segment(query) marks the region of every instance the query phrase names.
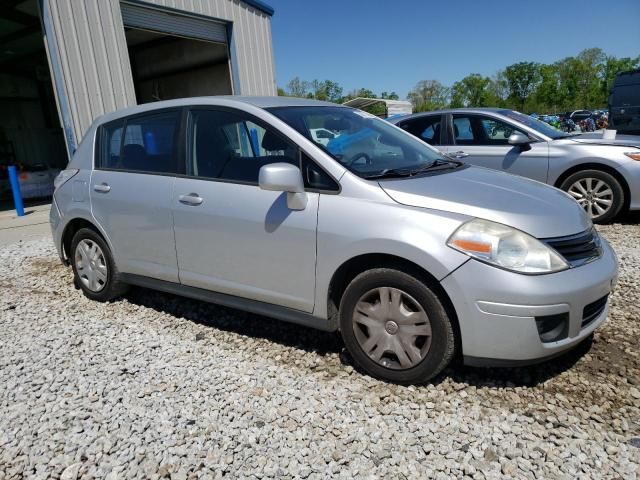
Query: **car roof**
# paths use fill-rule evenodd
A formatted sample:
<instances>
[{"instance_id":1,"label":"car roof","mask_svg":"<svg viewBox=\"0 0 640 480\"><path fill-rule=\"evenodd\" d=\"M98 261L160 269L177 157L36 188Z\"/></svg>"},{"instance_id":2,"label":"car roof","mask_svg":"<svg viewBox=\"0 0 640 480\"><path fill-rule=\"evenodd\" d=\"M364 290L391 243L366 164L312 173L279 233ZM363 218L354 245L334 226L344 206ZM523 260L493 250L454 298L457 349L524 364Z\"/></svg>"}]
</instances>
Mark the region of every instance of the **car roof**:
<instances>
[{"instance_id":1,"label":"car roof","mask_svg":"<svg viewBox=\"0 0 640 480\"><path fill-rule=\"evenodd\" d=\"M503 115L502 112L511 111L506 108L490 107L477 107L471 108L456 108L442 109L425 112L420 112L386 119L393 124L398 124L405 120L414 118L446 114L458 113L481 114L492 113L498 115Z\"/></svg>"},{"instance_id":2,"label":"car roof","mask_svg":"<svg viewBox=\"0 0 640 480\"><path fill-rule=\"evenodd\" d=\"M470 107L468 108L453 108L436 110L428 112L421 112L424 114L432 114L455 113L485 113L489 112L494 113L498 113L509 110L508 108L488 107ZM418 115L422 113L417 113L413 115Z\"/></svg>"},{"instance_id":3,"label":"car roof","mask_svg":"<svg viewBox=\"0 0 640 480\"><path fill-rule=\"evenodd\" d=\"M236 107L243 105L251 105L263 109L277 107L329 106L334 107L348 108L334 103L309 99L293 97L275 96L244 96L223 95L219 96L191 97L146 103L129 107L105 114L97 119L96 123L102 124L114 120L129 116L161 109L182 107L187 106L200 106L204 105Z\"/></svg>"}]
</instances>

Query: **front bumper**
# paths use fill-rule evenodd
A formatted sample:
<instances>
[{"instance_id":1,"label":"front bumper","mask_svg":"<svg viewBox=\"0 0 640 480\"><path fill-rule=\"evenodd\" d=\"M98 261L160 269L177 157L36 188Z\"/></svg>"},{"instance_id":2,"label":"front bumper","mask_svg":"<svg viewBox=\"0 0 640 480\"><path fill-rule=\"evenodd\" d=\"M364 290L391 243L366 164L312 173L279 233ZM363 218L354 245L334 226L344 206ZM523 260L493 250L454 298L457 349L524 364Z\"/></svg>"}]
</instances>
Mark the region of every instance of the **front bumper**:
<instances>
[{"instance_id":1,"label":"front bumper","mask_svg":"<svg viewBox=\"0 0 640 480\"><path fill-rule=\"evenodd\" d=\"M497 268L471 259L440 282L449 296L457 313L460 326L463 355L467 364L500 365L536 363L559 354L576 346L604 322L608 314L608 300L599 314L583 326L585 308L606 296L611 292L617 278L618 263L615 254L604 238L602 242L603 255L598 259L586 265L556 273L543 275L522 275ZM542 342L536 323L536 317L568 314L568 327L566 338L550 342Z\"/></svg>"}]
</instances>

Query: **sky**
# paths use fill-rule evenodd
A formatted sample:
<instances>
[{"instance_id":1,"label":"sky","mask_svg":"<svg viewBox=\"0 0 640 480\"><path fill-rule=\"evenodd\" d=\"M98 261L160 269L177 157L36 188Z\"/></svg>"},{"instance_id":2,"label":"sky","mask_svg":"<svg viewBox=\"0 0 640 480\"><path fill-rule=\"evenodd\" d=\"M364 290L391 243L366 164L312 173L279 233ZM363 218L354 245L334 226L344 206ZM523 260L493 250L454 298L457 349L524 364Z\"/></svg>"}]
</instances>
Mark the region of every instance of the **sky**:
<instances>
[{"instance_id":1,"label":"sky","mask_svg":"<svg viewBox=\"0 0 640 480\"><path fill-rule=\"evenodd\" d=\"M272 26L277 85L284 88L290 79L297 76L304 80L327 79L339 82L345 93L357 88L368 88L377 93L396 91L402 99L419 80L434 79L448 86L472 72L489 76L508 65L522 61L548 63L577 54L585 48L599 47L608 54L619 57L640 55L640 0L554 0L475 0L263 0L275 9Z\"/></svg>"}]
</instances>

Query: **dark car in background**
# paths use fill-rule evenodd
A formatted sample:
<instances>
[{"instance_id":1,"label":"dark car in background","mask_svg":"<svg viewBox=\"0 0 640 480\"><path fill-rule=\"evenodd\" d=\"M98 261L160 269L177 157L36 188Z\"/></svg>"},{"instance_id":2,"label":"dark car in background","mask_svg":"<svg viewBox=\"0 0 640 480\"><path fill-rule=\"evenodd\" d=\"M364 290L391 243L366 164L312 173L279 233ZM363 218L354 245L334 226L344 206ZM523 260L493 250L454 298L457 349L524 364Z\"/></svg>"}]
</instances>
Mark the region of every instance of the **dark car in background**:
<instances>
[{"instance_id":1,"label":"dark car in background","mask_svg":"<svg viewBox=\"0 0 640 480\"><path fill-rule=\"evenodd\" d=\"M619 73L616 77L609 97L609 128L614 129L621 133L636 135L640 135L640 69L637 70Z\"/></svg>"},{"instance_id":2,"label":"dark car in background","mask_svg":"<svg viewBox=\"0 0 640 480\"><path fill-rule=\"evenodd\" d=\"M586 110L577 110L572 112L568 112L565 114L565 118L570 118L573 122L577 123L586 119L594 117L594 113L592 111Z\"/></svg>"}]
</instances>

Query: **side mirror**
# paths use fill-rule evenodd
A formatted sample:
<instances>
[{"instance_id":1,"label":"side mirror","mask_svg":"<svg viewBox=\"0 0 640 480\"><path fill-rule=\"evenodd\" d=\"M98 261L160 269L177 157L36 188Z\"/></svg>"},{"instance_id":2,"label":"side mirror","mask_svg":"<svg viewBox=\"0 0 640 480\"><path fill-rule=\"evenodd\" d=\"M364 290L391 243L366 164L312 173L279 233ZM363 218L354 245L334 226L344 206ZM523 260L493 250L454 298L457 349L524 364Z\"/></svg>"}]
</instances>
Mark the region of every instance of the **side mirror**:
<instances>
[{"instance_id":1,"label":"side mirror","mask_svg":"<svg viewBox=\"0 0 640 480\"><path fill-rule=\"evenodd\" d=\"M280 162L261 166L259 173L259 185L261 189L270 191L287 192L287 206L292 210L302 210L306 207L307 201L307 196L304 190L304 184L301 172L299 168L289 163Z\"/></svg>"},{"instance_id":2,"label":"side mirror","mask_svg":"<svg viewBox=\"0 0 640 480\"><path fill-rule=\"evenodd\" d=\"M511 145L518 146L523 146L523 145L531 143L531 141L529 137L522 133L516 131L510 135L508 139L508 143Z\"/></svg>"}]
</instances>

